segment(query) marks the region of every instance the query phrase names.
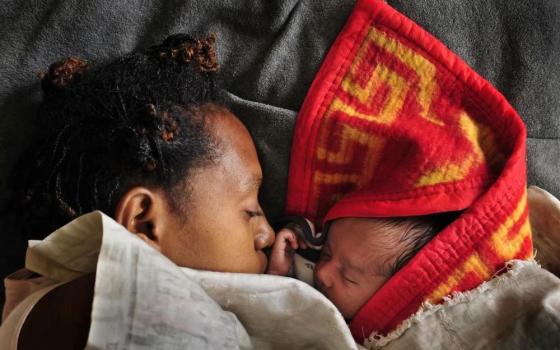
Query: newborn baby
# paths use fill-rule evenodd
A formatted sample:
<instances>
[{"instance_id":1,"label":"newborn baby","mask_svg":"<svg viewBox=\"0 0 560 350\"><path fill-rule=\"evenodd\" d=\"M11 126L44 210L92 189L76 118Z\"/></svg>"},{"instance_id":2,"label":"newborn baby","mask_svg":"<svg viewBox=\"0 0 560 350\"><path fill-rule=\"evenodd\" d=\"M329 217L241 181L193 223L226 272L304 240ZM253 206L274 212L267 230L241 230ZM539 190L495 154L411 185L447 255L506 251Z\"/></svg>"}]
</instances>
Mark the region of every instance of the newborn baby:
<instances>
[{"instance_id":1,"label":"newborn baby","mask_svg":"<svg viewBox=\"0 0 560 350\"><path fill-rule=\"evenodd\" d=\"M446 214L428 216L400 218L343 218L332 221L328 228L326 241L314 270L313 278L316 288L334 303L347 320L351 319L357 312L386 281L401 268L450 221ZM284 228L278 232L269 260L268 273L287 276L290 271L296 248L305 249L309 246L299 236L294 229Z\"/></svg>"}]
</instances>

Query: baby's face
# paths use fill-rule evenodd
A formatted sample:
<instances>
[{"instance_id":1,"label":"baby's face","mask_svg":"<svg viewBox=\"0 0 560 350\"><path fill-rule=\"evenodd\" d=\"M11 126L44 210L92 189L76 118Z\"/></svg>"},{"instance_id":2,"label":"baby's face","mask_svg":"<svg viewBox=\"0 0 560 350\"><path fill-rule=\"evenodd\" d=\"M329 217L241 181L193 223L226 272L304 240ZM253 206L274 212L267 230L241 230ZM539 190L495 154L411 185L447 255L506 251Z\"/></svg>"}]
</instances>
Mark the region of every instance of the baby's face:
<instances>
[{"instance_id":1,"label":"baby's face","mask_svg":"<svg viewBox=\"0 0 560 350\"><path fill-rule=\"evenodd\" d=\"M399 245L395 238L400 236L396 231L394 235L387 231L387 228L381 229L375 219L349 218L337 219L331 224L328 234L327 241L322 251L320 259L315 268L314 277L317 288L334 303L346 319L351 319L357 312L369 299L390 277L389 266L394 260L399 250Z\"/></svg>"}]
</instances>

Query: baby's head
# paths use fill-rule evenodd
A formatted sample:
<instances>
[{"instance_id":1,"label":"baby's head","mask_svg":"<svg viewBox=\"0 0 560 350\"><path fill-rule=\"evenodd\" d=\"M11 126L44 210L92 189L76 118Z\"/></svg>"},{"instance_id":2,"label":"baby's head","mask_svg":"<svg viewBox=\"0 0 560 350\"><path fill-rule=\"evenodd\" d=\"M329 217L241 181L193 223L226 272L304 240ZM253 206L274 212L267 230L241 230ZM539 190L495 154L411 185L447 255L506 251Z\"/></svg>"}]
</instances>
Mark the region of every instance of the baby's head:
<instances>
[{"instance_id":1,"label":"baby's head","mask_svg":"<svg viewBox=\"0 0 560 350\"><path fill-rule=\"evenodd\" d=\"M323 248L320 259L315 268L314 277L317 288L334 303L346 319L351 319L357 312L384 283L413 257L422 247L432 239L443 226L433 215L422 217L398 218L342 218L333 221L328 230L326 243Z\"/></svg>"}]
</instances>

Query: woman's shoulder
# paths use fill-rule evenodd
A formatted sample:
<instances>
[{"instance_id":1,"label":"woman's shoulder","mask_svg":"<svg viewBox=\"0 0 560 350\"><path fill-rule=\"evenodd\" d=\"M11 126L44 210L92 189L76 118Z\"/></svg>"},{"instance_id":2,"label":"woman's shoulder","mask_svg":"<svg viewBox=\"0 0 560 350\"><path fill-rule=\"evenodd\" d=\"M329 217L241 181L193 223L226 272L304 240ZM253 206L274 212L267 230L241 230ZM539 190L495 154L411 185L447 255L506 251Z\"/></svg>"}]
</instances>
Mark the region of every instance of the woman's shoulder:
<instances>
[{"instance_id":1,"label":"woman's shoulder","mask_svg":"<svg viewBox=\"0 0 560 350\"><path fill-rule=\"evenodd\" d=\"M6 319L0 328L0 344L3 349L32 349L45 348L68 349L83 348L86 344L89 330L94 290L95 274L88 274L66 283L51 284L34 292L17 305Z\"/></svg>"}]
</instances>

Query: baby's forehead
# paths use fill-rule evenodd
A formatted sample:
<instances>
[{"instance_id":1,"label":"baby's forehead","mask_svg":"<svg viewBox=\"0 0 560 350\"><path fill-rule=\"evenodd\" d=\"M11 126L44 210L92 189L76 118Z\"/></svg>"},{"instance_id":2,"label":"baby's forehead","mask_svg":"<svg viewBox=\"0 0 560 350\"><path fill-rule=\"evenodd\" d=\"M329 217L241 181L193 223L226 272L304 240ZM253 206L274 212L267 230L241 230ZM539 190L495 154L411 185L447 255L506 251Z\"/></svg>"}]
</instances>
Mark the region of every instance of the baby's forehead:
<instances>
[{"instance_id":1,"label":"baby's forehead","mask_svg":"<svg viewBox=\"0 0 560 350\"><path fill-rule=\"evenodd\" d=\"M406 221L399 219L369 218L342 218L334 221L330 224L328 231L329 235L340 235L342 239L353 240L360 240L364 242L377 242L383 240L387 240L400 239L403 233L407 231L407 226Z\"/></svg>"},{"instance_id":2,"label":"baby's forehead","mask_svg":"<svg viewBox=\"0 0 560 350\"><path fill-rule=\"evenodd\" d=\"M327 244L332 251L341 258L343 264L358 268L374 275L385 275L388 267L403 248L400 243L407 229L404 222L396 220L390 220L366 218L344 218L333 221L328 229Z\"/></svg>"}]
</instances>

